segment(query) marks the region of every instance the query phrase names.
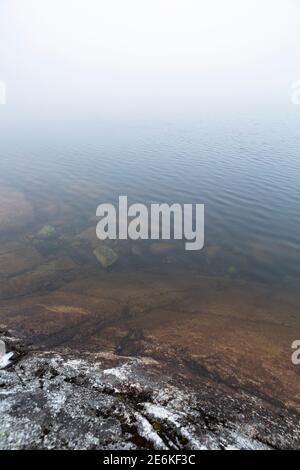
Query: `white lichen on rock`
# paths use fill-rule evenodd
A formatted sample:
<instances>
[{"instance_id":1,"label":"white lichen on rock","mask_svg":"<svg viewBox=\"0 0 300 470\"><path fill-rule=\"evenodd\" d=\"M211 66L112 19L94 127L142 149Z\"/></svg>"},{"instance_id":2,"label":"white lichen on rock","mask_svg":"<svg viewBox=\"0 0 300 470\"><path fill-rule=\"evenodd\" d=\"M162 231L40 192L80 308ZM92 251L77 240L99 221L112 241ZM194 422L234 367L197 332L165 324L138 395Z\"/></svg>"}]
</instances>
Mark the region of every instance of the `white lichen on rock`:
<instances>
[{"instance_id":1,"label":"white lichen on rock","mask_svg":"<svg viewBox=\"0 0 300 470\"><path fill-rule=\"evenodd\" d=\"M279 410L272 405L248 394L226 390L217 383L213 383L203 377L197 386L178 381L162 363L146 361L142 358L128 358L107 354L84 354L65 352L32 353L18 355L17 345L11 337L9 346L17 353L14 368L8 368L0 371L0 416L4 417L0 422L0 449L142 449L244 449L299 448L300 438L299 415L283 408ZM5 344L0 344L3 359L7 355Z\"/></svg>"}]
</instances>

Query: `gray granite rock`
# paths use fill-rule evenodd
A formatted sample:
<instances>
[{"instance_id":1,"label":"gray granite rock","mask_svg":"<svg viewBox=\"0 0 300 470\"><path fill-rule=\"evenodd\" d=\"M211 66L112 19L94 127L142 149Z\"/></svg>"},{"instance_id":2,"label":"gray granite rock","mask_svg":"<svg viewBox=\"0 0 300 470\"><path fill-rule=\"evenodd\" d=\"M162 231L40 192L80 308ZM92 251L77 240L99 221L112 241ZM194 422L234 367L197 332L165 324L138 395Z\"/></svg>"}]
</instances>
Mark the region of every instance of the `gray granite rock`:
<instances>
[{"instance_id":1,"label":"gray granite rock","mask_svg":"<svg viewBox=\"0 0 300 470\"><path fill-rule=\"evenodd\" d=\"M300 448L299 416L283 409L277 409L255 397L223 389L206 379L192 386L166 370L163 364L148 358L137 358L117 356L111 353L83 354L68 351L54 352L42 352L26 351L26 347L16 339L1 335L10 350L14 350L15 363L10 367L0 371L0 449L217 449L251 449Z\"/></svg>"}]
</instances>

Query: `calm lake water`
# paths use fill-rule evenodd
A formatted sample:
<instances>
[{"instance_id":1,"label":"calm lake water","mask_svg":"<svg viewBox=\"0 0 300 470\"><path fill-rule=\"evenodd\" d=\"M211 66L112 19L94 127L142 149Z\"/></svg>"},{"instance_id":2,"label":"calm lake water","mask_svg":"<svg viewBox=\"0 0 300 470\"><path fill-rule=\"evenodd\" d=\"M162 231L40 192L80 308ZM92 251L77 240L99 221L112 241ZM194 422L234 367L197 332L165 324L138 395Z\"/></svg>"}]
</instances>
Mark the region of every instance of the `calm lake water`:
<instances>
[{"instance_id":1,"label":"calm lake water","mask_svg":"<svg viewBox=\"0 0 300 470\"><path fill-rule=\"evenodd\" d=\"M37 233L45 223L57 227L59 235L77 234L85 229L96 225L95 215L96 207L103 202L117 203L118 195L128 195L129 203L140 202L147 204L154 202L205 203L205 248L200 252L187 253L181 247L166 260L183 272L187 269L211 275L222 275L266 282L277 280L289 282L300 278L300 111L291 106L275 116L272 112L219 113L164 120L147 118L126 121L121 119L110 122L102 118L73 122L57 121L54 128L42 116L40 125L25 124L22 132L3 139L1 144L0 183L23 193L34 207L34 222L23 229L23 235ZM128 271L136 269L136 257L127 257L125 264ZM153 262L146 249L139 266L147 266ZM116 271L124 268L122 262L111 268Z\"/></svg>"}]
</instances>

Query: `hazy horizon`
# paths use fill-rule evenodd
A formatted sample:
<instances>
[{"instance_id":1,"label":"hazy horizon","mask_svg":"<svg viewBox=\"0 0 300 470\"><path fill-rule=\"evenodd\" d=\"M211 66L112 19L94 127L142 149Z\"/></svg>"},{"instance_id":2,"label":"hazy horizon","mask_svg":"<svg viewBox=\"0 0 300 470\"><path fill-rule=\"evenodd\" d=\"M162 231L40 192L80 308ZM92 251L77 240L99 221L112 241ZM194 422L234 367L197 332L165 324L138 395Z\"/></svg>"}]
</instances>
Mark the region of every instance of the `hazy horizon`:
<instances>
[{"instance_id":1,"label":"hazy horizon","mask_svg":"<svg viewBox=\"0 0 300 470\"><path fill-rule=\"evenodd\" d=\"M89 119L103 123L120 119L125 121L130 116L143 119L184 118L189 115L200 116L208 112L223 112L255 110L266 112L270 109L290 107L291 82L299 78L300 58L298 51L300 35L298 24L300 5L296 1L270 0L187 1L169 0L149 2L133 0L73 1L2 0L0 7L0 79L6 82L7 105L0 108L0 123L7 137L16 130L39 127L63 127Z\"/></svg>"}]
</instances>

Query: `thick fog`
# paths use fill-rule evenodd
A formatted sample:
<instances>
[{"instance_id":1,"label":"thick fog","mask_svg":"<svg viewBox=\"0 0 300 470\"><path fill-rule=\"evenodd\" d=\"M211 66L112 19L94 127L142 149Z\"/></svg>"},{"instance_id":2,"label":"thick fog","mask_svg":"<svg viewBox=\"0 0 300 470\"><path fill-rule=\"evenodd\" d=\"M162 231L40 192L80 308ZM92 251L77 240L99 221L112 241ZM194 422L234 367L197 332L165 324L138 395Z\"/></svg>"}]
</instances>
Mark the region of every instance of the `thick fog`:
<instances>
[{"instance_id":1,"label":"thick fog","mask_svg":"<svg viewBox=\"0 0 300 470\"><path fill-rule=\"evenodd\" d=\"M151 113L175 115L197 112L204 109L228 109L254 107L281 106L288 105L292 82L300 78L300 5L296 0L67 0L0 0L0 80L5 81L7 104L0 107L0 124L5 133L27 123L66 120L121 116L130 119L130 116Z\"/></svg>"}]
</instances>

